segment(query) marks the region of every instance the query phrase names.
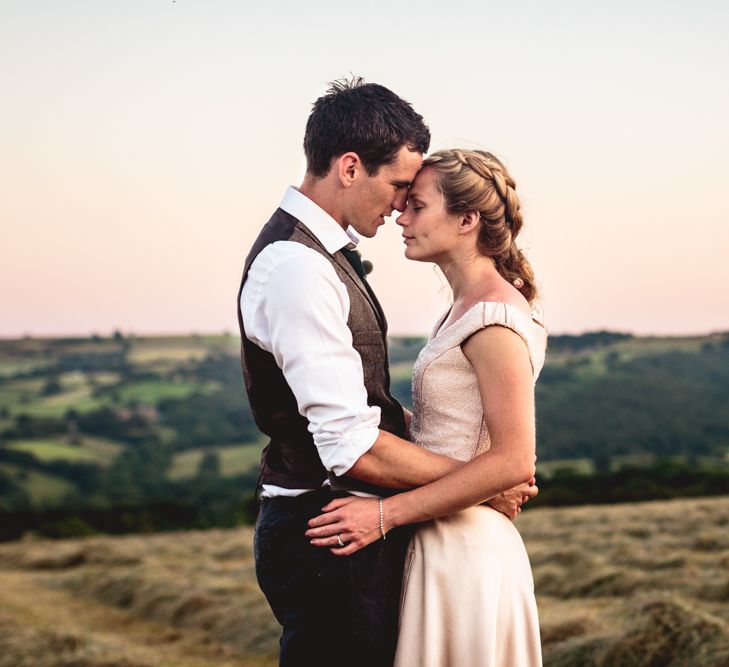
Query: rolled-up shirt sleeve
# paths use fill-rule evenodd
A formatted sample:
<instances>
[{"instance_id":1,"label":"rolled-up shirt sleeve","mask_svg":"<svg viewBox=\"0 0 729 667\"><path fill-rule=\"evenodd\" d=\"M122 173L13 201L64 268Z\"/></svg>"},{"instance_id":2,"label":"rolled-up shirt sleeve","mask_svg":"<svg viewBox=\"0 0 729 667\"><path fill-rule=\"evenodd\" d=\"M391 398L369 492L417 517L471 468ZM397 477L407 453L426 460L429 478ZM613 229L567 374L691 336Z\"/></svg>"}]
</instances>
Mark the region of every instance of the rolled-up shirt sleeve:
<instances>
[{"instance_id":1,"label":"rolled-up shirt sleeve","mask_svg":"<svg viewBox=\"0 0 729 667\"><path fill-rule=\"evenodd\" d=\"M279 252L278 260L267 265L263 253L256 259L249 275L254 281L248 294L244 291L241 302L247 336L273 355L296 399L299 411L307 420L323 466L338 476L345 474L360 457L372 447L379 433L380 409L367 404L361 358L352 345L352 336L347 324L349 301L347 290L328 261L318 253L300 244L287 243L286 254L282 256L280 242L266 249L272 255ZM245 316L248 311L252 326L250 330ZM253 302L242 306L247 296ZM258 276L251 275L258 268Z\"/></svg>"}]
</instances>

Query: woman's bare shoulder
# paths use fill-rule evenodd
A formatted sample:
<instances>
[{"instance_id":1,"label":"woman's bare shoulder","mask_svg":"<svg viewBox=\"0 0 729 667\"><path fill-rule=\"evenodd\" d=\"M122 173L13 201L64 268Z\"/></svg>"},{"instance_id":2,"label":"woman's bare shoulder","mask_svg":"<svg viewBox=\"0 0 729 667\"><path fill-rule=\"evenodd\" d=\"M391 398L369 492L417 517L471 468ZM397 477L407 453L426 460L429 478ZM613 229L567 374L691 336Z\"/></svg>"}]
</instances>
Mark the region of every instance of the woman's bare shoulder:
<instances>
[{"instance_id":1,"label":"woman's bare shoulder","mask_svg":"<svg viewBox=\"0 0 729 667\"><path fill-rule=\"evenodd\" d=\"M485 292L479 297L479 301L488 303L493 302L503 303L516 308L524 314L531 317L532 313L530 304L517 288L505 282L497 288Z\"/></svg>"}]
</instances>

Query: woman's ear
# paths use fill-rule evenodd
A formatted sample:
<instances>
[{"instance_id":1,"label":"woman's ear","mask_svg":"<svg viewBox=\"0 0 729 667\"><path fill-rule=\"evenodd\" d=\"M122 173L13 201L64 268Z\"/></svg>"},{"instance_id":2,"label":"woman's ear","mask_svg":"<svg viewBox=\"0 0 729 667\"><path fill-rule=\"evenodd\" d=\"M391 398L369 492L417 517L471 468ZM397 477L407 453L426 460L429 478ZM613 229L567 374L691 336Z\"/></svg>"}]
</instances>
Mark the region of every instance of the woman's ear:
<instances>
[{"instance_id":1,"label":"woman's ear","mask_svg":"<svg viewBox=\"0 0 729 667\"><path fill-rule=\"evenodd\" d=\"M475 211L468 211L461 215L460 222L460 231L463 233L469 233L480 224L480 216L479 212Z\"/></svg>"}]
</instances>

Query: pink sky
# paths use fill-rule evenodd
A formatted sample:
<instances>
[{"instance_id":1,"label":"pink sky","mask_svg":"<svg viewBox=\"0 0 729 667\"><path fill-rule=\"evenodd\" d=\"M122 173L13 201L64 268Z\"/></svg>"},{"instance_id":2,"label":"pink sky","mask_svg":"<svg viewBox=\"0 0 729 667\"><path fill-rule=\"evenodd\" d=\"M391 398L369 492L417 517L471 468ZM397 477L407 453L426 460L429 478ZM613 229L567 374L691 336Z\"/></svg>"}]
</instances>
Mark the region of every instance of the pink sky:
<instances>
[{"instance_id":1,"label":"pink sky","mask_svg":"<svg viewBox=\"0 0 729 667\"><path fill-rule=\"evenodd\" d=\"M367 15L341 16L352 9L333 2L318 3L315 17L298 3L250 10L235 2L17 2L0 7L0 216L3 257L0 267L0 336L107 333L115 329L138 333L236 331L235 296L245 251L289 184L298 184L303 173L302 134L310 105L331 79L354 72L390 87L414 104L433 131L433 149L457 145L486 148L503 156L516 179L527 219L523 241L541 283L548 326L554 333L606 329L662 334L697 333L729 329L726 289L729 284L729 204L726 197L729 91L724 82L729 60L729 11L723 3L606 3L601 7L576 2L500 4L464 3L458 13L432 2L374 6ZM376 264L372 281L389 316L392 334L423 334L447 304L448 290L431 266L404 261L398 229L393 221L361 249ZM383 35L384 16L388 48L376 47Z\"/></svg>"}]
</instances>

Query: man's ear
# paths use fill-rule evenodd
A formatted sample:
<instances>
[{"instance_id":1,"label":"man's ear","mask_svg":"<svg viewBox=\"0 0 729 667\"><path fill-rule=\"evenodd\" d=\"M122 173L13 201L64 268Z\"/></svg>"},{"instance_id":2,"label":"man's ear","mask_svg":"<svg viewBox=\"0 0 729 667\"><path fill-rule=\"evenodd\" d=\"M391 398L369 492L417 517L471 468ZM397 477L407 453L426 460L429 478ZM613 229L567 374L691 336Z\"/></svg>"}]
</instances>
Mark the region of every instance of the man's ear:
<instances>
[{"instance_id":1,"label":"man's ear","mask_svg":"<svg viewBox=\"0 0 729 667\"><path fill-rule=\"evenodd\" d=\"M459 231L463 233L468 233L481 224L480 214L476 211L468 211L460 216Z\"/></svg>"},{"instance_id":2,"label":"man's ear","mask_svg":"<svg viewBox=\"0 0 729 667\"><path fill-rule=\"evenodd\" d=\"M336 166L340 183L345 187L350 187L362 169L362 165L359 156L353 152L348 152L336 158Z\"/></svg>"}]
</instances>

